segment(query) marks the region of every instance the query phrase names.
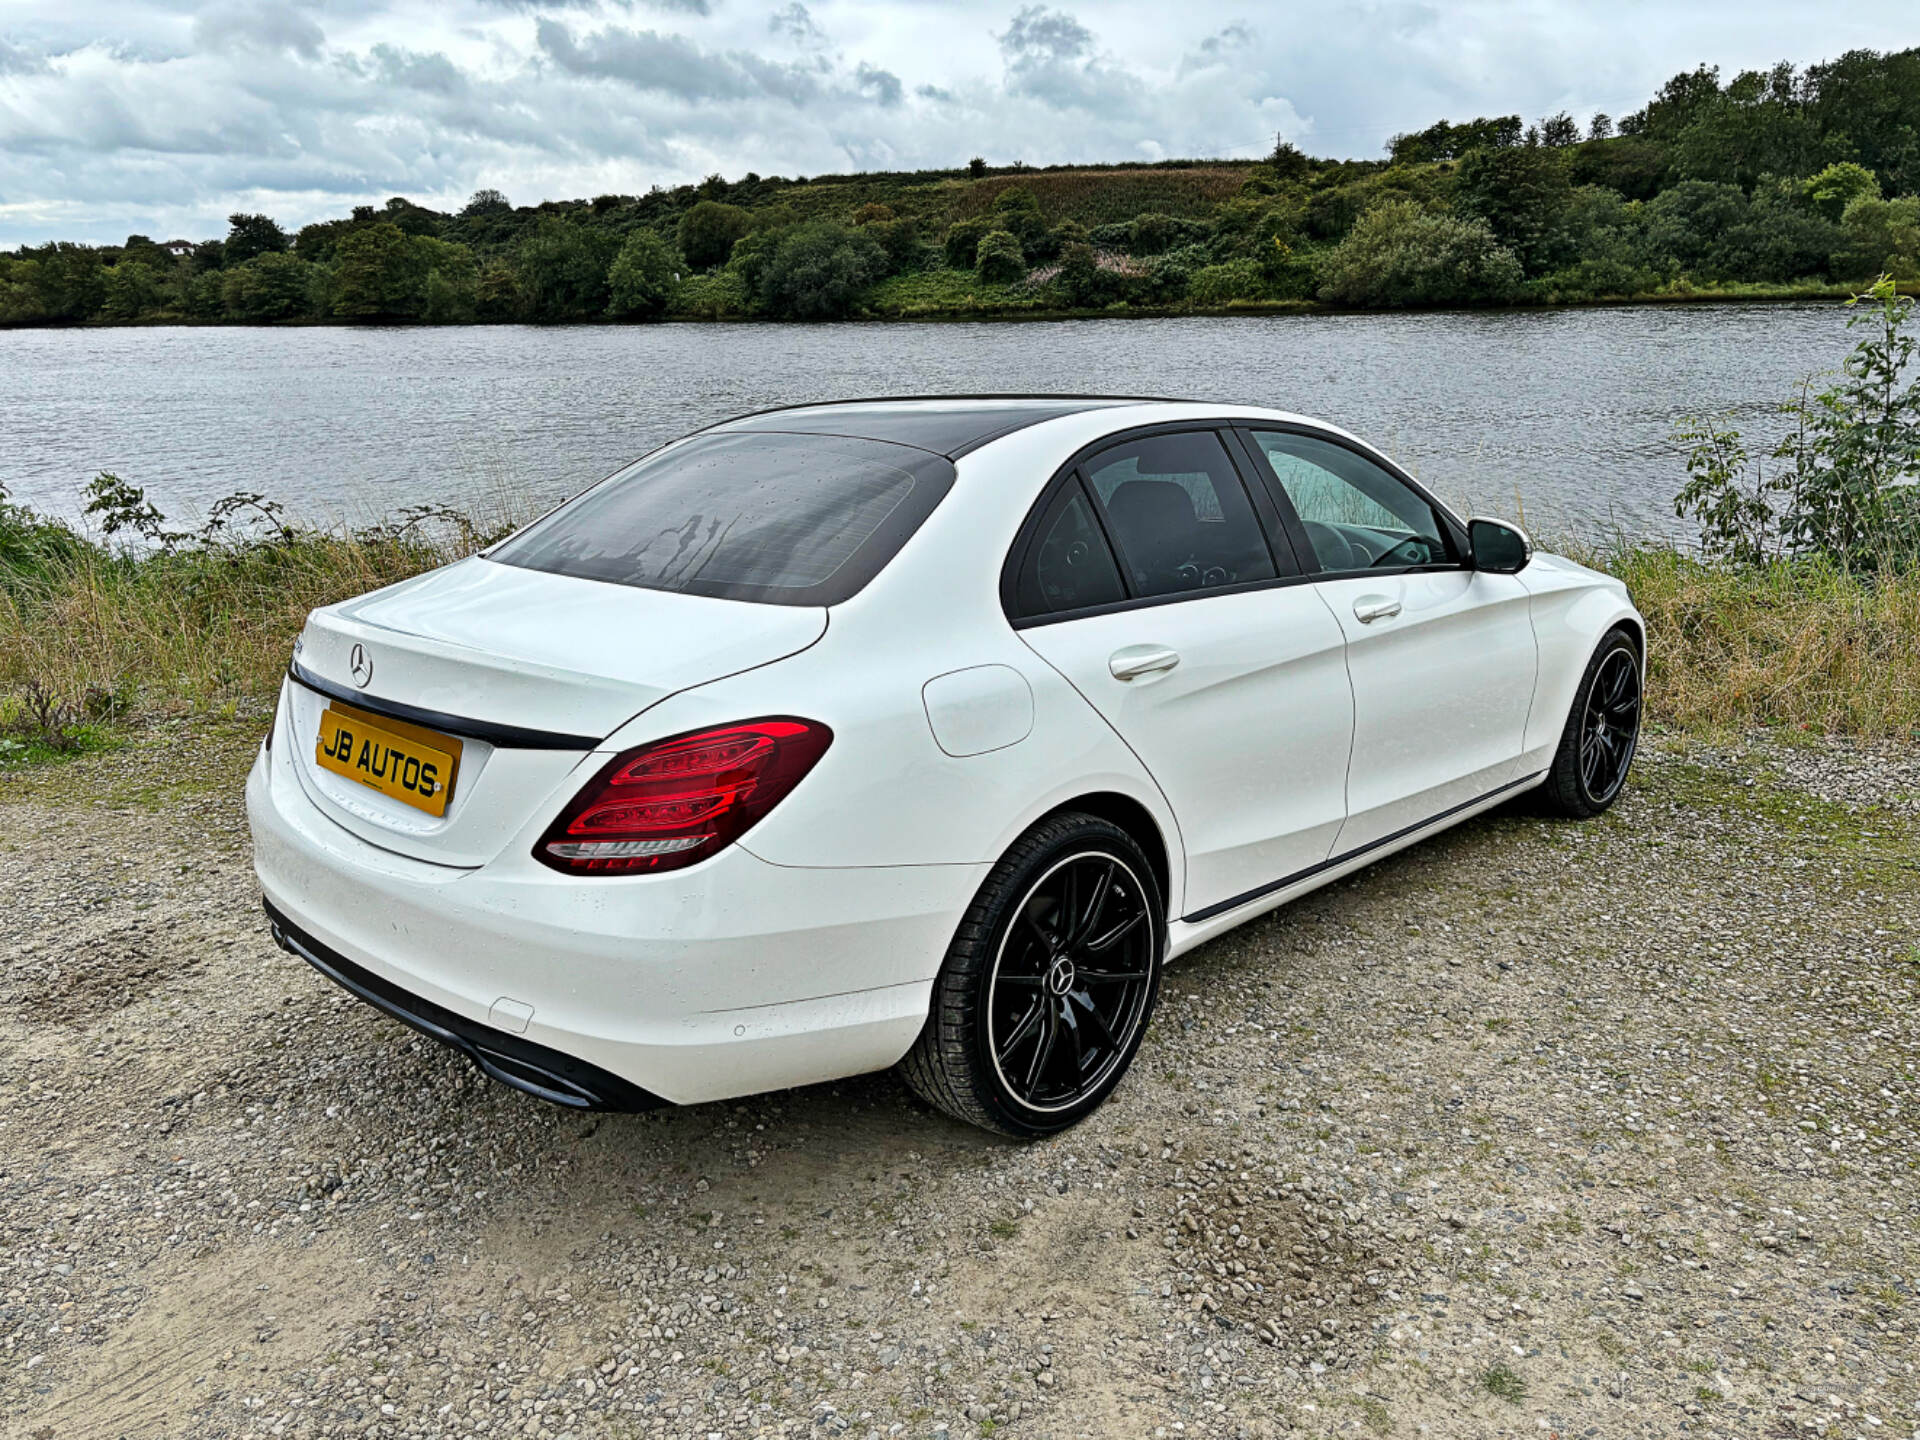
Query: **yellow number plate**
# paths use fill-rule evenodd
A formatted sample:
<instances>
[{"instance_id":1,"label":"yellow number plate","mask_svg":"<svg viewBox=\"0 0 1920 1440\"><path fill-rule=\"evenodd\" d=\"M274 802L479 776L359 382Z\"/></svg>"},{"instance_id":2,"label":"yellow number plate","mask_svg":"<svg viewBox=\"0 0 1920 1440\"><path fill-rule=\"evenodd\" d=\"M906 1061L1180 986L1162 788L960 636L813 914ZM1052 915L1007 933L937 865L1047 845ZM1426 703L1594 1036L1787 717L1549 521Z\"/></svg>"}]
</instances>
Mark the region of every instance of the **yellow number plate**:
<instances>
[{"instance_id":1,"label":"yellow number plate","mask_svg":"<svg viewBox=\"0 0 1920 1440\"><path fill-rule=\"evenodd\" d=\"M456 738L383 716L375 716L335 701L321 714L315 761L323 768L356 781L405 804L437 816L444 815L458 767L462 742Z\"/></svg>"}]
</instances>

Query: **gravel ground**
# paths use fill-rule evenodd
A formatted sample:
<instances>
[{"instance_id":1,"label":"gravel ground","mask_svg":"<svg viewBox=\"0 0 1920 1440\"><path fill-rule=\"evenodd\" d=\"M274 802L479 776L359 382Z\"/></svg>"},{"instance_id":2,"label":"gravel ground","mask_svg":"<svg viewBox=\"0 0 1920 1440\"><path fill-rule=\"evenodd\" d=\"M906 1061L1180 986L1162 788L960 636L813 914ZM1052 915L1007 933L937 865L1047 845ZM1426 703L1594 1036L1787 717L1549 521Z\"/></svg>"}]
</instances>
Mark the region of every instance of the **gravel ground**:
<instances>
[{"instance_id":1,"label":"gravel ground","mask_svg":"<svg viewBox=\"0 0 1920 1440\"><path fill-rule=\"evenodd\" d=\"M1211 945L1175 968L1135 1070L1104 1111L1062 1139L1019 1147L928 1114L889 1076L648 1116L575 1117L508 1091L341 993L267 942L236 795L247 740L205 727L0 784L0 1428L15 1436L1055 1436L1920 1436L1916 1114L1920 1114L1920 756L1833 745L1649 743L1626 799L1604 821L1573 827L1506 811L1480 819Z\"/></svg>"}]
</instances>

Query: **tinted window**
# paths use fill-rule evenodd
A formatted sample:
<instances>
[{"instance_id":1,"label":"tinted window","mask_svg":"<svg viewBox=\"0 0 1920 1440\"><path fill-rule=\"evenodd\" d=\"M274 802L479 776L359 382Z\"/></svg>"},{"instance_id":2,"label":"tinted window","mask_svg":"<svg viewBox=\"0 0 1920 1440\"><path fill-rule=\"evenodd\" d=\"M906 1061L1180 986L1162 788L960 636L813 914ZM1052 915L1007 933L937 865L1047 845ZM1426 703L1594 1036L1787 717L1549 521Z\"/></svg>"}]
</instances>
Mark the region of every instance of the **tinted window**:
<instances>
[{"instance_id":1,"label":"tinted window","mask_svg":"<svg viewBox=\"0 0 1920 1440\"><path fill-rule=\"evenodd\" d=\"M1133 594L1148 597L1275 578L1276 568L1247 495L1219 437L1210 431L1151 436L1130 441L1093 457L1083 468L1122 555Z\"/></svg>"},{"instance_id":2,"label":"tinted window","mask_svg":"<svg viewBox=\"0 0 1920 1440\"><path fill-rule=\"evenodd\" d=\"M855 593L882 568L943 496L953 480L953 466L940 457L903 445L835 436L724 433L694 437L636 463L489 552L499 563L619 584L744 600L813 605L838 603Z\"/></svg>"},{"instance_id":3,"label":"tinted window","mask_svg":"<svg viewBox=\"0 0 1920 1440\"><path fill-rule=\"evenodd\" d=\"M1023 615L1037 615L1115 602L1128 598L1113 555L1093 516L1084 494L1076 483L1068 488L1066 503L1055 506L1030 552L1018 585L1018 608Z\"/></svg>"},{"instance_id":4,"label":"tinted window","mask_svg":"<svg viewBox=\"0 0 1920 1440\"><path fill-rule=\"evenodd\" d=\"M1448 563L1451 559L1443 528L1432 506L1415 491L1375 463L1340 445L1310 436L1281 432L1255 431L1254 439L1300 518L1322 571L1335 573Z\"/></svg>"}]
</instances>

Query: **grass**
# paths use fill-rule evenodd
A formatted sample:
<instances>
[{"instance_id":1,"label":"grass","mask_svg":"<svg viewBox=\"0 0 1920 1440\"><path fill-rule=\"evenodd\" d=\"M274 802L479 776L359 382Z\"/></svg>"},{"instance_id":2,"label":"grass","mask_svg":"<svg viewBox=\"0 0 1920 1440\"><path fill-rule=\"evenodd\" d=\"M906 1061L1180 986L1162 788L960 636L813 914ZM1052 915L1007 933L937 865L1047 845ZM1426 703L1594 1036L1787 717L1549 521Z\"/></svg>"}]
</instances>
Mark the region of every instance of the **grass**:
<instances>
[{"instance_id":1,"label":"grass","mask_svg":"<svg viewBox=\"0 0 1920 1440\"><path fill-rule=\"evenodd\" d=\"M0 769L109 747L128 730L170 718L256 716L268 705L307 612L466 556L511 525L509 498L484 523L437 515L426 523L296 531L287 536L137 554L113 550L64 526L0 502ZM1626 580L1649 625L1651 717L1681 730L1711 735L1758 727L1883 738L1920 738L1920 567L1867 576L1813 563L1744 571L1702 564L1672 549L1623 546L1581 558Z\"/></svg>"},{"instance_id":2,"label":"grass","mask_svg":"<svg viewBox=\"0 0 1920 1440\"><path fill-rule=\"evenodd\" d=\"M117 553L44 521L24 545L20 510L0 508L0 767L107 747L122 728L187 715L233 716L268 706L309 610L384 586L470 554L487 539L470 524L443 524L434 529L309 530L284 540L146 554Z\"/></svg>"},{"instance_id":3,"label":"grass","mask_svg":"<svg viewBox=\"0 0 1920 1440\"><path fill-rule=\"evenodd\" d=\"M1527 1386L1523 1378L1510 1366L1503 1362L1496 1362L1480 1375L1479 1380L1480 1387L1489 1394L1513 1404L1519 1404L1527 1395Z\"/></svg>"},{"instance_id":4,"label":"grass","mask_svg":"<svg viewBox=\"0 0 1920 1440\"><path fill-rule=\"evenodd\" d=\"M1626 581L1649 631L1648 703L1654 716L1684 730L1707 732L1772 727L1882 739L1920 737L1920 566L1865 575L1813 562L1746 570L1706 565L1671 549L1639 547L1584 558Z\"/></svg>"}]
</instances>

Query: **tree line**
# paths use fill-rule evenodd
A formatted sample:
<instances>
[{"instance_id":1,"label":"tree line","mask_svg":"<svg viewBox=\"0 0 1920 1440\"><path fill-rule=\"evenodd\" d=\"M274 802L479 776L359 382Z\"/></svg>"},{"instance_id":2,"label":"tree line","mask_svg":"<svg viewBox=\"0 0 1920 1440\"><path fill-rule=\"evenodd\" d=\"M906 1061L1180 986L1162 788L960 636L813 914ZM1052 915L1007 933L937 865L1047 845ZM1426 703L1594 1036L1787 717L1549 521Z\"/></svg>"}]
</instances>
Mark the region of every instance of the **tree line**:
<instances>
[{"instance_id":1,"label":"tree line","mask_svg":"<svg viewBox=\"0 0 1920 1440\"><path fill-rule=\"evenodd\" d=\"M798 320L997 309L1226 308L1312 300L1356 307L1548 302L1693 292L1717 287L1843 284L1881 274L1920 280L1920 49L1884 54L1862 49L1802 70L1786 63L1724 81L1712 66L1677 74L1640 110L1620 118L1485 116L1393 137L1384 161L1315 160L1282 139L1263 163L1186 161L1149 166L991 168L981 158L953 171L794 178L756 176L520 208L488 189L451 214L397 198L289 233L266 214L233 214L224 238L160 243L136 234L117 247L55 242L0 254L0 324L313 321L530 322L753 316Z\"/></svg>"}]
</instances>

